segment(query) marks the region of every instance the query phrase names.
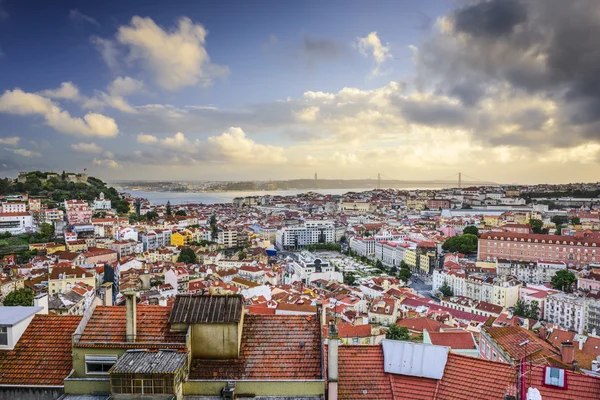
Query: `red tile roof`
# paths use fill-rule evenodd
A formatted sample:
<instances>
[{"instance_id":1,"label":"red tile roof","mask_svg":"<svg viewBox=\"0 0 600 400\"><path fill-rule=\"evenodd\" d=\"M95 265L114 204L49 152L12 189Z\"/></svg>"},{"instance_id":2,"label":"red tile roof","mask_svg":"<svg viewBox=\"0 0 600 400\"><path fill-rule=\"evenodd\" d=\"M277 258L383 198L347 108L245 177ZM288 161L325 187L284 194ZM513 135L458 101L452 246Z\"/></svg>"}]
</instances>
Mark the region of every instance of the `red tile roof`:
<instances>
[{"instance_id":1,"label":"red tile roof","mask_svg":"<svg viewBox=\"0 0 600 400\"><path fill-rule=\"evenodd\" d=\"M534 366L530 374L526 373L526 379L527 387L534 387L538 389L543 399L562 400L596 400L600 399L600 378L595 377L567 370L565 370L567 386L565 389L561 388L555 388L543 385L544 379L544 368L540 366Z\"/></svg>"},{"instance_id":2,"label":"red tile roof","mask_svg":"<svg viewBox=\"0 0 600 400\"><path fill-rule=\"evenodd\" d=\"M190 379L240 380L244 379L255 380L295 380L322 379L321 358L321 345L319 327L319 323L315 315L292 315L278 316L249 314L244 316L244 323L241 340L240 357L234 360L217 360L197 359L193 360L190 372Z\"/></svg>"},{"instance_id":3,"label":"red tile roof","mask_svg":"<svg viewBox=\"0 0 600 400\"><path fill-rule=\"evenodd\" d=\"M121 306L97 306L78 341L74 346L81 347L117 347L134 348L156 347L157 342L159 347L174 347L185 346L185 335L171 332L168 323L171 311L171 307L143 305L137 305L137 337L135 342L126 343L126 308Z\"/></svg>"},{"instance_id":4,"label":"red tile roof","mask_svg":"<svg viewBox=\"0 0 600 400\"><path fill-rule=\"evenodd\" d=\"M70 372L72 368L72 355L71 350L72 336L80 321L82 316L64 316L36 315L23 334L13 350L7 351L0 350L0 385L63 385L63 380Z\"/></svg>"},{"instance_id":5,"label":"red tile roof","mask_svg":"<svg viewBox=\"0 0 600 400\"><path fill-rule=\"evenodd\" d=\"M476 349L474 339L472 333L467 331L450 331L448 332L434 332L428 333L431 339L431 343L435 345L446 346L450 347L453 349Z\"/></svg>"},{"instance_id":6,"label":"red tile roof","mask_svg":"<svg viewBox=\"0 0 600 400\"><path fill-rule=\"evenodd\" d=\"M482 328L482 333L484 333L490 338L515 362L527 355L529 360L536 362L537 359L542 363L547 364L550 360L560 362L560 354L551 344L540 338L533 332L526 329L515 326L501 327L490 327L486 326ZM520 346L523 342L527 342L527 346Z\"/></svg>"}]
</instances>

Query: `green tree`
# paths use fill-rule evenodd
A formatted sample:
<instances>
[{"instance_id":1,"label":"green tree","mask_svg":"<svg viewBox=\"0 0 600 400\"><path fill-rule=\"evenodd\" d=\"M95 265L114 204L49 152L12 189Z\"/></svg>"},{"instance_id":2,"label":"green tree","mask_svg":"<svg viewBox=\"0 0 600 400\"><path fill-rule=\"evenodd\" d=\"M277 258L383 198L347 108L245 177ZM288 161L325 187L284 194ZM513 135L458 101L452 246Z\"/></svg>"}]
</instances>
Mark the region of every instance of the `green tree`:
<instances>
[{"instance_id":1,"label":"green tree","mask_svg":"<svg viewBox=\"0 0 600 400\"><path fill-rule=\"evenodd\" d=\"M173 215L172 214L172 210L171 206L170 201L167 201L166 208L166 214L169 216Z\"/></svg>"},{"instance_id":2,"label":"green tree","mask_svg":"<svg viewBox=\"0 0 600 400\"><path fill-rule=\"evenodd\" d=\"M533 233L537 234L541 234L543 230L543 221L539 219L530 219L530 220L529 224Z\"/></svg>"},{"instance_id":3,"label":"green tree","mask_svg":"<svg viewBox=\"0 0 600 400\"><path fill-rule=\"evenodd\" d=\"M244 252L240 251L238 254L238 259L240 260L244 260L246 258L247 254Z\"/></svg>"},{"instance_id":4,"label":"green tree","mask_svg":"<svg viewBox=\"0 0 600 400\"><path fill-rule=\"evenodd\" d=\"M128 214L130 210L130 206L128 201L124 199L117 199L117 200L114 204L115 209L117 213L122 215L124 214Z\"/></svg>"},{"instance_id":5,"label":"green tree","mask_svg":"<svg viewBox=\"0 0 600 400\"><path fill-rule=\"evenodd\" d=\"M551 218L551 222L558 226L559 225L563 225L568 223L568 217L565 215L556 215Z\"/></svg>"},{"instance_id":6,"label":"green tree","mask_svg":"<svg viewBox=\"0 0 600 400\"><path fill-rule=\"evenodd\" d=\"M355 276L352 274L344 274L343 278L345 284L352 286L355 284L356 280Z\"/></svg>"},{"instance_id":7,"label":"green tree","mask_svg":"<svg viewBox=\"0 0 600 400\"><path fill-rule=\"evenodd\" d=\"M453 290L446 280L445 279L442 285L439 290L443 297L450 297L454 296Z\"/></svg>"},{"instance_id":8,"label":"green tree","mask_svg":"<svg viewBox=\"0 0 600 400\"><path fill-rule=\"evenodd\" d=\"M195 252L190 248L187 247L182 249L178 258L177 262L182 262L188 264L192 264L197 262L197 256Z\"/></svg>"},{"instance_id":9,"label":"green tree","mask_svg":"<svg viewBox=\"0 0 600 400\"><path fill-rule=\"evenodd\" d=\"M384 267L381 261L382 260L377 260L375 266L376 268L380 270L384 270Z\"/></svg>"},{"instance_id":10,"label":"green tree","mask_svg":"<svg viewBox=\"0 0 600 400\"><path fill-rule=\"evenodd\" d=\"M565 269L566 270L561 270L557 271L555 275L551 279L551 284L554 289L564 291L570 293L572 290L573 285L576 281L576 277L574 273Z\"/></svg>"},{"instance_id":11,"label":"green tree","mask_svg":"<svg viewBox=\"0 0 600 400\"><path fill-rule=\"evenodd\" d=\"M175 215L180 216L187 216L187 214L185 210L179 210L177 211L176 211Z\"/></svg>"},{"instance_id":12,"label":"green tree","mask_svg":"<svg viewBox=\"0 0 600 400\"><path fill-rule=\"evenodd\" d=\"M396 325L398 324L392 324L386 333L386 339L397 340L401 340L406 341L410 339L410 333L407 327L401 326Z\"/></svg>"},{"instance_id":13,"label":"green tree","mask_svg":"<svg viewBox=\"0 0 600 400\"><path fill-rule=\"evenodd\" d=\"M398 278L405 282L408 282L410 279L411 278L412 274L409 268L401 268L399 274L398 273Z\"/></svg>"},{"instance_id":14,"label":"green tree","mask_svg":"<svg viewBox=\"0 0 600 400\"><path fill-rule=\"evenodd\" d=\"M530 306L521 299L518 299L513 307L513 314L519 316L524 317L528 317L529 311L530 311L529 307Z\"/></svg>"},{"instance_id":15,"label":"green tree","mask_svg":"<svg viewBox=\"0 0 600 400\"><path fill-rule=\"evenodd\" d=\"M572 217L570 221L572 225L579 225L581 222L579 217Z\"/></svg>"},{"instance_id":16,"label":"green tree","mask_svg":"<svg viewBox=\"0 0 600 400\"><path fill-rule=\"evenodd\" d=\"M533 300L530 305L528 316L530 318L538 320L540 316L538 315L540 314L539 303L537 300Z\"/></svg>"},{"instance_id":17,"label":"green tree","mask_svg":"<svg viewBox=\"0 0 600 400\"><path fill-rule=\"evenodd\" d=\"M394 275L398 273L398 268L396 266L392 266L390 270L390 273Z\"/></svg>"},{"instance_id":18,"label":"green tree","mask_svg":"<svg viewBox=\"0 0 600 400\"><path fill-rule=\"evenodd\" d=\"M473 225L469 225L463 229L463 234L471 234L477 236L479 236L479 231L477 227Z\"/></svg>"},{"instance_id":19,"label":"green tree","mask_svg":"<svg viewBox=\"0 0 600 400\"><path fill-rule=\"evenodd\" d=\"M211 238L213 241L217 240L218 236L218 229L216 216L214 214L210 216L209 222L211 230Z\"/></svg>"},{"instance_id":20,"label":"green tree","mask_svg":"<svg viewBox=\"0 0 600 400\"><path fill-rule=\"evenodd\" d=\"M40 235L46 239L48 241L50 241L53 237L55 233L55 228L53 224L46 223L42 223L40 227Z\"/></svg>"},{"instance_id":21,"label":"green tree","mask_svg":"<svg viewBox=\"0 0 600 400\"><path fill-rule=\"evenodd\" d=\"M408 264L403 260L401 260L400 265L401 270L403 268L409 268Z\"/></svg>"},{"instance_id":22,"label":"green tree","mask_svg":"<svg viewBox=\"0 0 600 400\"><path fill-rule=\"evenodd\" d=\"M27 288L21 288L23 289L18 289L7 294L2 305L7 306L33 306L34 295L33 291Z\"/></svg>"},{"instance_id":23,"label":"green tree","mask_svg":"<svg viewBox=\"0 0 600 400\"><path fill-rule=\"evenodd\" d=\"M346 243L347 241L347 239L345 235L340 238L340 243Z\"/></svg>"},{"instance_id":24,"label":"green tree","mask_svg":"<svg viewBox=\"0 0 600 400\"><path fill-rule=\"evenodd\" d=\"M154 211L148 211L144 216L148 222L152 220L158 218L158 213Z\"/></svg>"},{"instance_id":25,"label":"green tree","mask_svg":"<svg viewBox=\"0 0 600 400\"><path fill-rule=\"evenodd\" d=\"M463 234L463 235L451 237L444 242L442 246L443 249L450 252L471 253L477 250L478 239L476 235L470 234Z\"/></svg>"}]
</instances>

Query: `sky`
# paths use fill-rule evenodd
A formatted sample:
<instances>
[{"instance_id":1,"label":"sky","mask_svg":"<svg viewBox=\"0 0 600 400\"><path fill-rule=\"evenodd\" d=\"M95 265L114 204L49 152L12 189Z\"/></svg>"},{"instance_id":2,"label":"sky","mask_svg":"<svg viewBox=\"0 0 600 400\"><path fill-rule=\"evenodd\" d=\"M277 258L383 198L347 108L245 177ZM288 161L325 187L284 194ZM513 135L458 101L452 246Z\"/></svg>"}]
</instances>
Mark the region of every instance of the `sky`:
<instances>
[{"instance_id":1,"label":"sky","mask_svg":"<svg viewBox=\"0 0 600 400\"><path fill-rule=\"evenodd\" d=\"M475 179L503 183L555 183L596 181L600 170L600 4L595 0L513 0L277 1L104 1L100 2L0 0L0 176L15 176L20 171L35 170L84 172L111 181L124 179L165 180L258 180L311 178L348 179L384 177L411 180L442 179L461 173Z\"/></svg>"}]
</instances>

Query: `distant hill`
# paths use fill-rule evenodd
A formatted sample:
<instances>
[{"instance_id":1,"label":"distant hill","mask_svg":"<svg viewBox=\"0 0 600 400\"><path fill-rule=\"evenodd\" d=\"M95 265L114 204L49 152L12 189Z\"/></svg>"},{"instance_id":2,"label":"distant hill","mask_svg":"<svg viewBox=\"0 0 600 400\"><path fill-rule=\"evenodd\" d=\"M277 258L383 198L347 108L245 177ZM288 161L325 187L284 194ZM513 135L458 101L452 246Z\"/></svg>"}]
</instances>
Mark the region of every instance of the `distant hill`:
<instances>
[{"instance_id":1,"label":"distant hill","mask_svg":"<svg viewBox=\"0 0 600 400\"><path fill-rule=\"evenodd\" d=\"M91 201L100 196L101 191L112 202L113 208L121 209L125 210L124 205L128 205L126 201L121 199L116 189L108 186L101 180L84 174L66 173L59 174L52 172L31 171L19 174L18 178L14 180L9 178L0 179L0 195L28 194L33 197L40 197L44 203L59 203L69 199L75 199Z\"/></svg>"}]
</instances>

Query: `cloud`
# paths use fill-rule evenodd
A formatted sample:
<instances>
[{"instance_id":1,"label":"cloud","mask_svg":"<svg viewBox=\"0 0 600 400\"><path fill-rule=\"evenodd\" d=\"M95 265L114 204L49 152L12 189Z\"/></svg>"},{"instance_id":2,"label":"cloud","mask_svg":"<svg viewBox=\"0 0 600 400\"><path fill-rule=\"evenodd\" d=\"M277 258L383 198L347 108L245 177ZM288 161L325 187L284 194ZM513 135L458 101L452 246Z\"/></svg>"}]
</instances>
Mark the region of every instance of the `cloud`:
<instances>
[{"instance_id":1,"label":"cloud","mask_svg":"<svg viewBox=\"0 0 600 400\"><path fill-rule=\"evenodd\" d=\"M198 139L196 142L192 142L187 139L183 133L178 132L172 137L167 137L161 140L160 144L162 147L180 152L191 153L197 152L197 148L199 144Z\"/></svg>"},{"instance_id":2,"label":"cloud","mask_svg":"<svg viewBox=\"0 0 600 400\"><path fill-rule=\"evenodd\" d=\"M14 136L10 137L0 137L0 145L5 145L16 146L19 142L20 141L20 137Z\"/></svg>"},{"instance_id":3,"label":"cloud","mask_svg":"<svg viewBox=\"0 0 600 400\"><path fill-rule=\"evenodd\" d=\"M361 53L366 57L372 57L375 65L371 73L372 76L377 76L382 74L381 68L388 59L393 58L392 54L390 52L389 47L382 44L377 32L371 32L365 37L357 37L357 46Z\"/></svg>"},{"instance_id":4,"label":"cloud","mask_svg":"<svg viewBox=\"0 0 600 400\"><path fill-rule=\"evenodd\" d=\"M69 19L74 22L77 23L88 23L96 26L100 26L100 24L93 18L89 16L82 13L76 9L73 9L69 11Z\"/></svg>"},{"instance_id":5,"label":"cloud","mask_svg":"<svg viewBox=\"0 0 600 400\"><path fill-rule=\"evenodd\" d=\"M158 142L158 138L156 136L142 133L139 133L137 136L137 141L138 143L147 144L152 144Z\"/></svg>"},{"instance_id":6,"label":"cloud","mask_svg":"<svg viewBox=\"0 0 600 400\"><path fill-rule=\"evenodd\" d=\"M308 36L303 36L299 49L299 54L301 58L308 62L310 66L322 61L334 61L339 59L344 55L345 49L340 43L334 40L325 38L319 38Z\"/></svg>"},{"instance_id":7,"label":"cloud","mask_svg":"<svg viewBox=\"0 0 600 400\"><path fill-rule=\"evenodd\" d=\"M470 35L497 38L501 36L510 34L517 25L523 22L527 19L527 12L525 6L516 0L491 0L489 1L481 1L459 9L454 13L454 26L457 31L468 33Z\"/></svg>"},{"instance_id":8,"label":"cloud","mask_svg":"<svg viewBox=\"0 0 600 400\"><path fill-rule=\"evenodd\" d=\"M79 136L115 137L119 131L116 123L113 119L97 113L88 113L82 118L72 118L68 111L63 110L51 100L38 94L24 92L20 89L6 90L0 98L0 112L19 115L37 115L43 117L46 124L59 132Z\"/></svg>"},{"instance_id":9,"label":"cloud","mask_svg":"<svg viewBox=\"0 0 600 400\"><path fill-rule=\"evenodd\" d=\"M59 99L76 100L79 98L79 92L78 87L71 82L62 82L59 88L46 90L41 91L40 94L43 96L55 99Z\"/></svg>"},{"instance_id":10,"label":"cloud","mask_svg":"<svg viewBox=\"0 0 600 400\"><path fill-rule=\"evenodd\" d=\"M93 43L104 61L111 70L117 70L119 66L119 60L120 54L116 44L113 41L94 36L91 39L92 45Z\"/></svg>"},{"instance_id":11,"label":"cloud","mask_svg":"<svg viewBox=\"0 0 600 400\"><path fill-rule=\"evenodd\" d=\"M297 120L307 122L316 120L320 110L319 107L314 106L310 106L294 114Z\"/></svg>"},{"instance_id":12,"label":"cloud","mask_svg":"<svg viewBox=\"0 0 600 400\"><path fill-rule=\"evenodd\" d=\"M9 13L5 10L3 5L4 1L2 0L0 0L0 22L8 18L9 17ZM1 51L0 54L1 56Z\"/></svg>"},{"instance_id":13,"label":"cloud","mask_svg":"<svg viewBox=\"0 0 600 400\"><path fill-rule=\"evenodd\" d=\"M72 144L71 147L74 150L78 152L86 153L91 154L98 154L102 153L103 149L95 143L86 143L82 142L80 143Z\"/></svg>"},{"instance_id":14,"label":"cloud","mask_svg":"<svg viewBox=\"0 0 600 400\"><path fill-rule=\"evenodd\" d=\"M42 155L41 153L21 148L13 149L15 148L5 148L5 150L24 157L41 157Z\"/></svg>"},{"instance_id":15,"label":"cloud","mask_svg":"<svg viewBox=\"0 0 600 400\"><path fill-rule=\"evenodd\" d=\"M109 66L113 68L117 67L119 54L118 45L128 49L128 62L132 63L137 62L154 77L156 83L161 87L168 90L175 90L194 85L208 86L212 84L215 78L225 77L229 72L228 67L212 64L205 46L206 42L207 31L202 25L193 23L189 18L184 17L179 20L176 29L166 30L159 26L150 18L144 18L135 15L131 20L130 24L119 27L115 41L105 39L95 38L94 43Z\"/></svg>"},{"instance_id":16,"label":"cloud","mask_svg":"<svg viewBox=\"0 0 600 400\"><path fill-rule=\"evenodd\" d=\"M244 163L261 164L279 164L287 162L287 158L285 157L283 148L276 146L259 144L248 138L240 127L231 127L227 132L223 132L221 135L209 137L207 141L209 148L213 153L214 157L223 158L226 160L244 164Z\"/></svg>"},{"instance_id":17,"label":"cloud","mask_svg":"<svg viewBox=\"0 0 600 400\"><path fill-rule=\"evenodd\" d=\"M102 159L94 158L93 161L93 165L98 166L104 167L112 169L120 169L123 167L113 159Z\"/></svg>"},{"instance_id":18,"label":"cloud","mask_svg":"<svg viewBox=\"0 0 600 400\"><path fill-rule=\"evenodd\" d=\"M275 34L271 34L265 42L261 45L261 49L263 52L267 52L275 48L279 45L280 42L278 38Z\"/></svg>"},{"instance_id":19,"label":"cloud","mask_svg":"<svg viewBox=\"0 0 600 400\"><path fill-rule=\"evenodd\" d=\"M136 109L130 105L124 97L131 94L142 91L145 88L143 82L129 77L117 77L114 81L109 84L107 88L107 92L98 91L94 97L89 98L84 101L83 106L89 109L102 109L105 107L111 107L126 113L137 113Z\"/></svg>"}]
</instances>

